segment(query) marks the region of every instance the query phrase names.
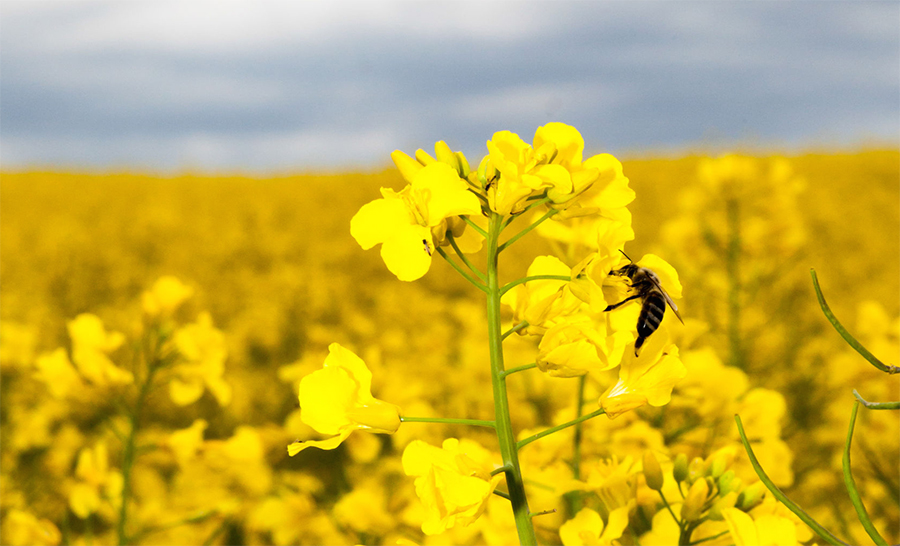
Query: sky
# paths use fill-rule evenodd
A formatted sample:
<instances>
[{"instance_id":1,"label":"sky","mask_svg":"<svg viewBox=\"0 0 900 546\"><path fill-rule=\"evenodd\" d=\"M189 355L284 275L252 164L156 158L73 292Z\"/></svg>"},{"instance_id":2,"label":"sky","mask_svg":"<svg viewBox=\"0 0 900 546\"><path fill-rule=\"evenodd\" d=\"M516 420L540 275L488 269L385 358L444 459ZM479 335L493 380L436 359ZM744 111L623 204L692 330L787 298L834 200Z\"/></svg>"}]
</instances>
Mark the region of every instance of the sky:
<instances>
[{"instance_id":1,"label":"sky","mask_svg":"<svg viewBox=\"0 0 900 546\"><path fill-rule=\"evenodd\" d=\"M553 120L572 124L584 135L587 153L609 152L629 156L750 148L795 151L873 145L900 147L900 2L578 1L383 2L299 1L151 1L3 0L0 4L0 165L7 170L42 167L101 170L285 172L383 168L390 165L389 152L398 148L410 153L442 139L477 163L494 131L511 130L530 142L537 127Z\"/></svg>"}]
</instances>

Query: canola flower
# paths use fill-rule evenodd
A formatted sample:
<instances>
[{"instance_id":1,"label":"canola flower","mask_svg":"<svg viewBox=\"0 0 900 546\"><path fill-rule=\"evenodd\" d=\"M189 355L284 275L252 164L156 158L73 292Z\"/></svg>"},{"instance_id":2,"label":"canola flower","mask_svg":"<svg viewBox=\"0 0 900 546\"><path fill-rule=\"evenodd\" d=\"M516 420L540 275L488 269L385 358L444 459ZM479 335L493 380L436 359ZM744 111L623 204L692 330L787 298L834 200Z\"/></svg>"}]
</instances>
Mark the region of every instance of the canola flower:
<instances>
[{"instance_id":1,"label":"canola flower","mask_svg":"<svg viewBox=\"0 0 900 546\"><path fill-rule=\"evenodd\" d=\"M397 406L374 398L371 394L371 373L362 360L352 352L336 343L329 345L329 354L320 370L304 377L299 385L299 399L301 410L301 419L319 433L335 435L325 440L296 441L288 446L288 453L292 456L309 447L330 450L339 446L355 430L367 430L371 432L391 434L400 427L400 411Z\"/></svg>"},{"instance_id":2,"label":"canola flower","mask_svg":"<svg viewBox=\"0 0 900 546\"><path fill-rule=\"evenodd\" d=\"M630 232L620 221L626 214L615 214L615 220L604 218L600 211L622 209L631 198L617 160L605 155L583 160L584 142L576 128L555 122L537 129L532 146L510 131L499 131L487 143L488 152L475 172L467 172L468 161L460 154L450 154L445 143L436 144L437 160L420 150L415 161L398 150L392 157L411 184L399 193L382 189L383 198L363 206L351 222L351 233L364 250L382 242L382 257L388 269L401 280L416 280L429 271L433 244L449 243L456 252L457 262L443 251L439 252L460 274L486 295L490 364L495 417L490 424L497 433L503 470L520 543L537 543L513 430L505 376L533 366L505 370L503 340L511 333L543 336L534 366L557 377L581 376L622 365L621 380L600 398L600 412L613 417L647 403L659 406L668 402L673 385L685 374L674 345L660 342L630 364L622 362L625 346L635 338L608 324L604 289ZM501 287L499 280L499 254L556 214L559 220L592 217L597 247L574 271L552 256L537 258L525 277ZM447 221L455 216L483 237L487 252L485 272L472 264L455 240L459 235ZM483 510L484 494L481 502L465 501L466 518L451 518L456 508L427 517L421 528L427 534L436 534L453 525L470 525ZM435 505L435 498L462 498L466 495L452 489L452 481L429 478L430 489L417 479L417 492L427 506ZM529 226L500 243L501 232L518 216L532 210L541 215ZM354 421L340 417L342 426L314 427L322 432L341 433L326 445L331 448L348 436ZM515 325L504 334L501 329L501 298L515 287L517 292L509 294L505 302L514 308ZM667 282L681 292L673 268L657 258ZM601 179L604 189L579 202ZM570 288L590 262L594 263L583 281ZM487 230L475 223L477 216L488 217ZM338 387L335 379L318 390ZM307 444L292 444L292 454ZM625 285L618 292L627 293L631 285ZM412 471L421 478L424 470ZM301 381L301 400L305 392Z\"/></svg>"},{"instance_id":3,"label":"canola flower","mask_svg":"<svg viewBox=\"0 0 900 546\"><path fill-rule=\"evenodd\" d=\"M410 182L394 172L271 178L182 176L174 180L133 174L5 173L0 192L3 283L0 305L0 403L4 417L0 425L0 542L7 544L225 544L237 542L264 544L511 544L519 541L504 472L477 519L423 537L426 506L402 467L402 451L416 439L438 447L446 439L474 440L491 454L486 470L504 461L490 419L494 410L484 331L485 300L465 294L467 281L437 259L418 283L398 283L376 252L361 253L346 224L379 186L399 190ZM859 358L810 326L823 318L810 297L805 259L747 252L739 261L742 280L777 263L779 276L774 282L746 283L748 298L739 300L747 371L731 366L726 328L707 308L728 307L725 261L702 259L701 245L657 246L656 228L687 210L674 197L699 183L694 176L702 157L631 160L610 171L611 184L634 189L625 209L601 209L602 228L592 216L573 216L608 183L602 177L571 200L533 206L504 228L498 247L555 208L561 209L501 251L500 274L504 377L524 487L539 543L563 543L563 526L586 508L598 514L576 530L585 544L610 538L618 509L629 514L617 542L651 544L752 542L739 524L733 532L722 514L733 508L751 517L758 532L778 515L776 543L810 543L809 530L765 491L740 447L732 416L741 413L757 457L771 478L823 525L844 532L831 505L853 518L834 450L846 440L848 384L870 400L891 400L895 380L856 365ZM900 337L895 302L896 241L871 235L894 230L897 166L896 151L783 157L808 183L802 209L758 215L761 220L807 222L806 253L833 256L828 269L819 263L824 289L836 314L859 340L890 365ZM687 371L662 408L646 404L609 420L597 417L599 397L619 380L620 364L602 372L576 358L571 369L590 369L569 379L542 372L536 362L545 333L524 325L507 296L546 281L581 301L571 320L623 338L621 344L591 344L590 353L621 363L632 351L638 301L604 314L602 310L632 293L608 273L626 263L618 248L636 258L651 251L673 264L684 284L683 327L666 311L665 327ZM333 451L306 450L290 460L283 447L296 437L316 439L296 408L299 380L322 367L322 357L334 340L357 349L373 376L371 393L403 408L403 426L391 435L353 433ZM898 421L894 412L861 410L853 447L853 472L874 525L896 544L897 514L892 495ZM232 389L225 408L205 384L196 402L178 407L167 392L177 366L186 363L172 336L207 310L222 334L227 356L220 376ZM88 380L75 364L66 324L84 312L98 316L106 333L122 332L123 344L98 350L117 368L133 373L133 383ZM105 444L109 475L131 475L129 489L99 485L100 509L82 520L70 509L68 496L75 483L80 452ZM471 264L485 272L485 254L464 246L467 238L484 245L489 220L482 214L446 220L453 237L432 245L480 282L452 248L454 241ZM174 273L192 293L169 311L154 311L143 303L158 279ZM687 530L681 519L683 494L700 478L707 480L708 506ZM455 168L475 192L482 187L456 154L436 145L434 159ZM566 270L526 273L536 255L556 257ZM123 465L137 399L143 399L130 466ZM779 195L746 178L744 199ZM805 292L781 300L798 267ZM862 527L849 525L847 542L869 542ZM544 274L576 279L534 279L509 286L519 275ZM749 243L765 221L740 226ZM778 341L790 339L795 355L785 361ZM415 171L430 161L424 152L409 158ZM648 451L657 456L659 472L640 462ZM815 382L797 378L800 370L816 370ZM146 362L155 370L145 397ZM701 211L686 215L695 222L714 216Z\"/></svg>"}]
</instances>

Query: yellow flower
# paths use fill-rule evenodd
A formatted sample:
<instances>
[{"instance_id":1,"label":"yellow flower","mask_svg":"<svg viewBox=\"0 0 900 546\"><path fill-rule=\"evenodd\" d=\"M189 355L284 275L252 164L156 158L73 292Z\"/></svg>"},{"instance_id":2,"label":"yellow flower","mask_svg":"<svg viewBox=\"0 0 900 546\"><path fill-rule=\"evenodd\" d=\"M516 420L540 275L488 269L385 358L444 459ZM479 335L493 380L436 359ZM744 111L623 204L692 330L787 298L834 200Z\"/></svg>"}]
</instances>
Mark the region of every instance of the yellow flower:
<instances>
[{"instance_id":1,"label":"yellow flower","mask_svg":"<svg viewBox=\"0 0 900 546\"><path fill-rule=\"evenodd\" d=\"M574 518L564 523L559 530L560 537L564 546L604 546L611 545L613 540L620 538L628 523L628 516L629 506L623 506L612 511L609 515L608 524L604 525L602 518L597 512L588 508L582 508Z\"/></svg>"},{"instance_id":2,"label":"yellow flower","mask_svg":"<svg viewBox=\"0 0 900 546\"><path fill-rule=\"evenodd\" d=\"M490 453L474 441L451 439L444 440L441 449L418 440L414 441L407 446L401 458L405 474L415 477L416 492L426 509L422 529L428 535L438 534L458 525L467 526L476 520L484 511L487 502L503 475L490 476L493 467Z\"/></svg>"},{"instance_id":3,"label":"yellow flower","mask_svg":"<svg viewBox=\"0 0 900 546\"><path fill-rule=\"evenodd\" d=\"M545 333L540 343L536 363L541 370L555 377L575 377L584 375L591 371L599 371L611 369L618 365L624 355L625 349L633 339L629 332L619 332L607 334L604 323L594 323L589 318L578 321L559 322Z\"/></svg>"},{"instance_id":4,"label":"yellow flower","mask_svg":"<svg viewBox=\"0 0 900 546\"><path fill-rule=\"evenodd\" d=\"M460 178L465 179L469 176L470 166L462 152L453 152L445 141L437 141L435 145L435 153L436 159L421 149L417 150L414 159L398 149L392 152L391 157L401 174L407 182L412 183L417 173L424 167L436 162L444 163L457 171Z\"/></svg>"},{"instance_id":5,"label":"yellow flower","mask_svg":"<svg viewBox=\"0 0 900 546\"><path fill-rule=\"evenodd\" d=\"M180 466L184 467L190 460L194 458L204 442L203 435L208 423L203 419L196 419L190 427L173 431L170 435L167 442L174 455L176 460Z\"/></svg>"},{"instance_id":6,"label":"yellow flower","mask_svg":"<svg viewBox=\"0 0 900 546\"><path fill-rule=\"evenodd\" d=\"M120 333L106 331L100 318L95 315L85 313L79 315L73 320L68 322L67 326L72 343L72 359L83 376L96 385L105 385L109 384L118 385L133 383L133 374L116 366L107 355L121 346L126 338Z\"/></svg>"},{"instance_id":7,"label":"yellow flower","mask_svg":"<svg viewBox=\"0 0 900 546\"><path fill-rule=\"evenodd\" d=\"M46 383L51 395L57 398L64 398L70 393L84 386L82 379L70 361L66 352L63 348L59 348L53 352L40 355L37 359L35 365L37 369L35 376Z\"/></svg>"},{"instance_id":8,"label":"yellow flower","mask_svg":"<svg viewBox=\"0 0 900 546\"><path fill-rule=\"evenodd\" d=\"M566 289L568 282L563 280L539 279L518 285L504 295L502 301L513 308L515 322L527 321L529 326L518 332L522 335L541 335L561 319L577 311L582 302ZM527 270L527 276L551 275L568 276L572 275L572 270L556 257L550 256L537 256Z\"/></svg>"},{"instance_id":9,"label":"yellow flower","mask_svg":"<svg viewBox=\"0 0 900 546\"><path fill-rule=\"evenodd\" d=\"M402 281L412 281L422 277L429 270L435 243L440 244L448 227L447 219L452 219L459 215L476 215L481 213L480 202L453 168L441 162L436 162L423 167L414 174L412 183L398 193L388 188L381 188L383 198L364 205L351 220L351 234L364 250L381 243L381 255L389 270Z\"/></svg>"},{"instance_id":10,"label":"yellow flower","mask_svg":"<svg viewBox=\"0 0 900 546\"><path fill-rule=\"evenodd\" d=\"M108 452L105 444L101 442L93 448L84 448L79 454L75 474L77 481L73 486L69 494L69 506L78 517L84 519L99 509L103 498L115 499L121 494L122 482L122 476L117 472L110 470L108 466Z\"/></svg>"},{"instance_id":11,"label":"yellow flower","mask_svg":"<svg viewBox=\"0 0 900 546\"><path fill-rule=\"evenodd\" d=\"M309 374L301 380L299 390L299 401L301 408L301 420L320 433L336 435L325 440L315 441L294 442L287 447L291 456L309 447L316 447L320 449L335 449L355 430L360 429L378 433L394 433L400 426L399 407L374 398L371 394L371 373L363 361L351 351L336 343L332 343L322 369Z\"/></svg>"},{"instance_id":12,"label":"yellow flower","mask_svg":"<svg viewBox=\"0 0 900 546\"><path fill-rule=\"evenodd\" d=\"M736 508L726 508L721 511L736 546L753 546L758 545L791 546L798 544L796 528L792 520L773 514L764 514L754 519L748 514Z\"/></svg>"},{"instance_id":13,"label":"yellow flower","mask_svg":"<svg viewBox=\"0 0 900 546\"><path fill-rule=\"evenodd\" d=\"M669 342L668 333L661 327L656 333L649 337L639 356L635 357L631 351L627 351L620 368L618 382L609 388L600 398L600 404L606 411L607 415L611 418L646 404L659 407L670 402L673 386L688 373L679 358L677 347Z\"/></svg>"},{"instance_id":14,"label":"yellow flower","mask_svg":"<svg viewBox=\"0 0 900 546\"><path fill-rule=\"evenodd\" d=\"M4 518L2 524L2 542L10 546L55 546L61 542L61 534L58 528L50 521L46 519L39 519L31 513L17 509L11 509Z\"/></svg>"},{"instance_id":15,"label":"yellow flower","mask_svg":"<svg viewBox=\"0 0 900 546\"><path fill-rule=\"evenodd\" d=\"M190 324L176 331L173 337L173 341L182 361L174 369L175 376L169 382L170 399L176 404L183 406L193 403L202 396L204 389L208 389L222 406L229 405L232 394L231 386L224 381L223 376L227 352L223 333L214 327L209 313L205 312L199 315L196 323Z\"/></svg>"},{"instance_id":16,"label":"yellow flower","mask_svg":"<svg viewBox=\"0 0 900 546\"><path fill-rule=\"evenodd\" d=\"M150 290L146 291L142 294L142 304L145 313L150 316L168 315L175 311L181 304L193 294L193 289L185 285L177 278L173 276L163 276L156 281Z\"/></svg>"}]
</instances>

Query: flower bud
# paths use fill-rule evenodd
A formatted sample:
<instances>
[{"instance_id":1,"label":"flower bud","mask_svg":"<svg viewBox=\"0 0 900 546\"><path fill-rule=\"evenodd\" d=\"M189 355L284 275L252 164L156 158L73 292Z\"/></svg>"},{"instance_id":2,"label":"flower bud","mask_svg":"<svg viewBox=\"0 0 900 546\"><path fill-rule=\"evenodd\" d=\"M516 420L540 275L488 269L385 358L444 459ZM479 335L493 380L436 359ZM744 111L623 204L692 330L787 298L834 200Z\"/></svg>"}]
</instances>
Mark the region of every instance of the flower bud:
<instances>
[{"instance_id":1,"label":"flower bud","mask_svg":"<svg viewBox=\"0 0 900 546\"><path fill-rule=\"evenodd\" d=\"M738 497L736 506L745 512L749 511L761 503L767 490L765 486L762 482L756 482L743 490Z\"/></svg>"},{"instance_id":2,"label":"flower bud","mask_svg":"<svg viewBox=\"0 0 900 546\"><path fill-rule=\"evenodd\" d=\"M662 488L664 480L662 470L658 461L652 452L648 450L643 454L643 471L646 481L648 487L653 490L660 491Z\"/></svg>"},{"instance_id":3,"label":"flower bud","mask_svg":"<svg viewBox=\"0 0 900 546\"><path fill-rule=\"evenodd\" d=\"M735 474L733 470L728 470L720 475L717 480L717 486L719 491L719 495L723 496L730 492L734 490L732 487L735 480Z\"/></svg>"},{"instance_id":4,"label":"flower bud","mask_svg":"<svg viewBox=\"0 0 900 546\"><path fill-rule=\"evenodd\" d=\"M738 493L733 491L716 500L710 509L708 515L711 520L722 521L724 518L721 512L725 509L734 507L736 501L738 497Z\"/></svg>"},{"instance_id":5,"label":"flower bud","mask_svg":"<svg viewBox=\"0 0 900 546\"><path fill-rule=\"evenodd\" d=\"M708 473L711 477L715 479L722 475L725 470L727 466L727 462L724 457L717 457L711 462Z\"/></svg>"},{"instance_id":6,"label":"flower bud","mask_svg":"<svg viewBox=\"0 0 900 546\"><path fill-rule=\"evenodd\" d=\"M709 490L709 486L705 479L697 479L691 486L682 506L681 512L681 516L684 521L696 521L701 517Z\"/></svg>"},{"instance_id":7,"label":"flower bud","mask_svg":"<svg viewBox=\"0 0 900 546\"><path fill-rule=\"evenodd\" d=\"M470 166L466 158L462 152L455 152L459 166L460 176L463 178L467 178L471 172Z\"/></svg>"},{"instance_id":8,"label":"flower bud","mask_svg":"<svg viewBox=\"0 0 900 546\"><path fill-rule=\"evenodd\" d=\"M688 482L693 483L698 479L706 474L706 467L705 463L703 459L699 457L695 457L690 463L688 467Z\"/></svg>"},{"instance_id":9,"label":"flower bud","mask_svg":"<svg viewBox=\"0 0 900 546\"><path fill-rule=\"evenodd\" d=\"M688 477L688 462L686 454L681 453L676 456L674 461L673 476L676 482L682 482Z\"/></svg>"},{"instance_id":10,"label":"flower bud","mask_svg":"<svg viewBox=\"0 0 900 546\"><path fill-rule=\"evenodd\" d=\"M418 149L415 154L415 158L421 165L426 166L431 165L429 164L434 163L437 161L433 157L422 149Z\"/></svg>"}]
</instances>

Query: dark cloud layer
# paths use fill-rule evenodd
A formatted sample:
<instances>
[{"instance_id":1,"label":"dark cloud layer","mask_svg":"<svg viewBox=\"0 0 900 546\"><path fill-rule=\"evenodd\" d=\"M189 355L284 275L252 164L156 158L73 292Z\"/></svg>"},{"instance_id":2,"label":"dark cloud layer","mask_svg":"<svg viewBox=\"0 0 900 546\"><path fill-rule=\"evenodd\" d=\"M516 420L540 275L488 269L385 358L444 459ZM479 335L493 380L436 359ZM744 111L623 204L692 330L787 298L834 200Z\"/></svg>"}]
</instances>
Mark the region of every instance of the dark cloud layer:
<instances>
[{"instance_id":1,"label":"dark cloud layer","mask_svg":"<svg viewBox=\"0 0 900 546\"><path fill-rule=\"evenodd\" d=\"M0 7L0 160L6 168L27 166L177 168L269 170L384 166L390 150L428 147L438 138L477 156L494 130L511 129L529 140L536 126L555 119L580 128L590 148L626 152L673 150L698 145L720 149L742 142L798 148L822 145L853 145L869 138L898 146L900 121L900 2L559 2L224 3L142 2L6 2Z\"/></svg>"}]
</instances>

